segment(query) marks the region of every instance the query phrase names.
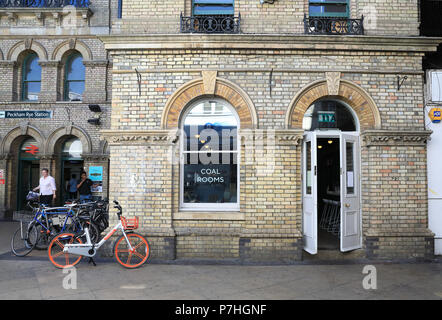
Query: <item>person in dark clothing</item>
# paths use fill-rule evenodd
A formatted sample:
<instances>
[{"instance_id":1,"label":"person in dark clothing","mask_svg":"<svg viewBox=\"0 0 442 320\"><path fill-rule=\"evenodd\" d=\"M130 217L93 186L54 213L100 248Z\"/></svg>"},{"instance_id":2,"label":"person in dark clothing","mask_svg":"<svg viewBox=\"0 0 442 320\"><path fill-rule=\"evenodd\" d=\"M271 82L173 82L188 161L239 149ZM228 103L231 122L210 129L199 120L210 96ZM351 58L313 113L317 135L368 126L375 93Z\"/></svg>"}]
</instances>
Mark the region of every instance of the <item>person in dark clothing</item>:
<instances>
[{"instance_id":1,"label":"person in dark clothing","mask_svg":"<svg viewBox=\"0 0 442 320\"><path fill-rule=\"evenodd\" d=\"M83 203L91 200L92 198L91 185L92 187L93 183L87 176L86 172L82 172L81 175L81 180L80 180L78 185L77 186L77 190L79 191L80 197L80 202Z\"/></svg>"}]
</instances>

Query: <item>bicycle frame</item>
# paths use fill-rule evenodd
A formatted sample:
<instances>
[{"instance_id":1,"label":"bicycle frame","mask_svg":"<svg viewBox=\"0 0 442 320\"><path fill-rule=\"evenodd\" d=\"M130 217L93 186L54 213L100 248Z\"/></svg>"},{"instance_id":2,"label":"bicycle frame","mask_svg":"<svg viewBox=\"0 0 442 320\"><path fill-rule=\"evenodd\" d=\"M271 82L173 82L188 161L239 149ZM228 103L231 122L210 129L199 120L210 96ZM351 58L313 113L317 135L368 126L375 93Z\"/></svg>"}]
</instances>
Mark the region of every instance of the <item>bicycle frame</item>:
<instances>
[{"instance_id":1,"label":"bicycle frame","mask_svg":"<svg viewBox=\"0 0 442 320\"><path fill-rule=\"evenodd\" d=\"M130 250L134 250L133 249L128 239L125 231L122 224L121 219L109 232L103 239L96 244L92 243L90 238L89 229L86 227L84 230L86 237L86 243L82 244L68 244L64 245L63 252L78 255L89 257L93 257L96 255L97 251L116 231L121 230L128 244Z\"/></svg>"}]
</instances>

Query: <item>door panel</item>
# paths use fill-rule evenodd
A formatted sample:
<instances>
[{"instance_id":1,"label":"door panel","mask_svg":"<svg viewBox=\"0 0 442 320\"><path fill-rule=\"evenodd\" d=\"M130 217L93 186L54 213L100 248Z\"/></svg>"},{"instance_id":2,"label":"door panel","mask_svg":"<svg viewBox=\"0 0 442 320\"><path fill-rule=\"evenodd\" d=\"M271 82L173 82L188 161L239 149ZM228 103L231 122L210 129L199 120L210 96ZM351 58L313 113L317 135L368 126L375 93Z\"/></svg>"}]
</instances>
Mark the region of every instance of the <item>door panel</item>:
<instances>
[{"instance_id":1,"label":"door panel","mask_svg":"<svg viewBox=\"0 0 442 320\"><path fill-rule=\"evenodd\" d=\"M317 154L316 132L309 132L304 136L303 149L303 228L304 250L312 254L317 254L317 173Z\"/></svg>"},{"instance_id":2,"label":"door panel","mask_svg":"<svg viewBox=\"0 0 442 320\"><path fill-rule=\"evenodd\" d=\"M359 186L360 166L359 136L346 133L341 133L340 146L341 168L341 209L340 246L342 252L350 251L356 249L361 248L362 244L361 219L360 212L360 190Z\"/></svg>"}]
</instances>

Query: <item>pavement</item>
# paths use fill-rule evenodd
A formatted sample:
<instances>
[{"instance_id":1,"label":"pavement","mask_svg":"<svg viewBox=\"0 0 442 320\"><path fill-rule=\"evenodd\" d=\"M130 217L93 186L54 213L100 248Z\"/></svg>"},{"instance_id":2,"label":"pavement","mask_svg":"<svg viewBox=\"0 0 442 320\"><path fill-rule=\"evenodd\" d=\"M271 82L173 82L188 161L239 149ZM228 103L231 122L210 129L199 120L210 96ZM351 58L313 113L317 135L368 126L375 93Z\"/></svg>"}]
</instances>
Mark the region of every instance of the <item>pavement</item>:
<instances>
[{"instance_id":1,"label":"pavement","mask_svg":"<svg viewBox=\"0 0 442 320\"><path fill-rule=\"evenodd\" d=\"M33 251L26 257L14 257L10 251L10 238L16 227L16 223L0 221L0 290L0 300L21 299L64 299L68 300L85 299L139 299L158 300L173 299L193 300L220 299L236 300L311 299L315 300L324 299L388 300L395 299L442 300L442 263L372 263L376 271L376 289L364 289L363 283L367 283L367 274L362 273L366 264L339 264L263 265L189 264L178 261L173 263L148 263L138 269L130 270L123 268L112 259L108 258L97 259L97 266L90 265L85 258L76 266L74 279L74 273L63 271L52 266L47 257L46 251ZM76 288L66 288L66 284L76 284ZM370 283L374 284L373 277Z\"/></svg>"}]
</instances>

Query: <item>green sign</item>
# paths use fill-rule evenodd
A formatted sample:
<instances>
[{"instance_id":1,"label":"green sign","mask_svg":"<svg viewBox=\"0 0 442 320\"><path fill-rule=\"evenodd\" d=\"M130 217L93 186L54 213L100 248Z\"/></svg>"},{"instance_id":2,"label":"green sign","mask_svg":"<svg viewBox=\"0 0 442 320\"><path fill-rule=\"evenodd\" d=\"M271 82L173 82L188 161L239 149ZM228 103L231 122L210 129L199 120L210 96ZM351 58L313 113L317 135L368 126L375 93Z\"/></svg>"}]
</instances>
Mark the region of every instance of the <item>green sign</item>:
<instances>
[{"instance_id":1,"label":"green sign","mask_svg":"<svg viewBox=\"0 0 442 320\"><path fill-rule=\"evenodd\" d=\"M321 123L336 123L336 119L335 112L318 112L318 122Z\"/></svg>"}]
</instances>

